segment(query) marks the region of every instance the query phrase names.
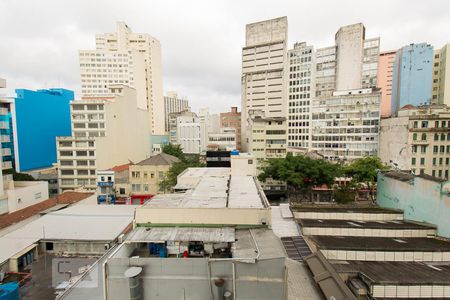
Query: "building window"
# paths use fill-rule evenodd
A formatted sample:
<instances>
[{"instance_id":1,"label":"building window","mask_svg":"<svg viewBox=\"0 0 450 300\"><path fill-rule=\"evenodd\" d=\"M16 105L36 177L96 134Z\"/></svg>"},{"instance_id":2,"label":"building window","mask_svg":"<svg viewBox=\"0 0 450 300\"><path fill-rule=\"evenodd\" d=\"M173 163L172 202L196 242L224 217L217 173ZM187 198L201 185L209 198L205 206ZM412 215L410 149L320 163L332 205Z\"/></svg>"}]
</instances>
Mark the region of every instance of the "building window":
<instances>
[{"instance_id":1,"label":"building window","mask_svg":"<svg viewBox=\"0 0 450 300\"><path fill-rule=\"evenodd\" d=\"M423 157L421 158L420 159L420 165L424 165L425 163L425 158Z\"/></svg>"},{"instance_id":2,"label":"building window","mask_svg":"<svg viewBox=\"0 0 450 300\"><path fill-rule=\"evenodd\" d=\"M132 184L132 192L140 192L141 188L141 185L139 184Z\"/></svg>"},{"instance_id":3,"label":"building window","mask_svg":"<svg viewBox=\"0 0 450 300\"><path fill-rule=\"evenodd\" d=\"M248 164L253 164L253 160L251 159L249 159L248 162Z\"/></svg>"},{"instance_id":4,"label":"building window","mask_svg":"<svg viewBox=\"0 0 450 300\"><path fill-rule=\"evenodd\" d=\"M132 178L140 178L140 172L138 172L132 171Z\"/></svg>"},{"instance_id":5,"label":"building window","mask_svg":"<svg viewBox=\"0 0 450 300\"><path fill-rule=\"evenodd\" d=\"M418 121L414 121L414 125L413 126L414 128L418 128Z\"/></svg>"},{"instance_id":6,"label":"building window","mask_svg":"<svg viewBox=\"0 0 450 300\"><path fill-rule=\"evenodd\" d=\"M422 128L428 128L428 121L422 121Z\"/></svg>"},{"instance_id":7,"label":"building window","mask_svg":"<svg viewBox=\"0 0 450 300\"><path fill-rule=\"evenodd\" d=\"M414 165L416 164L416 159L414 156L411 160L411 164Z\"/></svg>"},{"instance_id":8,"label":"building window","mask_svg":"<svg viewBox=\"0 0 450 300\"><path fill-rule=\"evenodd\" d=\"M439 136L436 132L434 135L434 140L437 141L439 140Z\"/></svg>"},{"instance_id":9,"label":"building window","mask_svg":"<svg viewBox=\"0 0 450 300\"><path fill-rule=\"evenodd\" d=\"M155 173L153 172L152 173L151 171L150 176L152 180L155 176Z\"/></svg>"},{"instance_id":10,"label":"building window","mask_svg":"<svg viewBox=\"0 0 450 300\"><path fill-rule=\"evenodd\" d=\"M434 146L433 149L433 153L438 153L439 148L437 147L439 146Z\"/></svg>"},{"instance_id":11,"label":"building window","mask_svg":"<svg viewBox=\"0 0 450 300\"><path fill-rule=\"evenodd\" d=\"M435 177L436 175L436 171L434 170L432 170L432 176Z\"/></svg>"},{"instance_id":12,"label":"building window","mask_svg":"<svg viewBox=\"0 0 450 300\"><path fill-rule=\"evenodd\" d=\"M143 186L144 192L148 192L149 190L149 185L148 184L144 184Z\"/></svg>"},{"instance_id":13,"label":"building window","mask_svg":"<svg viewBox=\"0 0 450 300\"><path fill-rule=\"evenodd\" d=\"M427 146L426 145L422 145L421 148L421 153L426 153L426 150Z\"/></svg>"},{"instance_id":14,"label":"building window","mask_svg":"<svg viewBox=\"0 0 450 300\"><path fill-rule=\"evenodd\" d=\"M433 166L435 166L437 161L436 157L434 157L433 160Z\"/></svg>"},{"instance_id":15,"label":"building window","mask_svg":"<svg viewBox=\"0 0 450 300\"><path fill-rule=\"evenodd\" d=\"M426 140L426 133L422 133L421 139L422 141Z\"/></svg>"},{"instance_id":16,"label":"building window","mask_svg":"<svg viewBox=\"0 0 450 300\"><path fill-rule=\"evenodd\" d=\"M417 140L417 133L414 133L413 135L413 139L414 141Z\"/></svg>"}]
</instances>

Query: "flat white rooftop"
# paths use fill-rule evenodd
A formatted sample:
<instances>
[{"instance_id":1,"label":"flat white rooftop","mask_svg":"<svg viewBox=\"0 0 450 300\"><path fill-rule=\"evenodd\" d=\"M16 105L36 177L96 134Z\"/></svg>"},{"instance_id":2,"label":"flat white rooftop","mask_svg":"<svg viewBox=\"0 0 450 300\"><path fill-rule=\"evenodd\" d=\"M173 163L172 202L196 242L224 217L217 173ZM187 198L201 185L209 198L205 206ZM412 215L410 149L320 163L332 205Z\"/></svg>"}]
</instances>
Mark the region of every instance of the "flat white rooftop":
<instances>
[{"instance_id":1,"label":"flat white rooftop","mask_svg":"<svg viewBox=\"0 0 450 300\"><path fill-rule=\"evenodd\" d=\"M121 206L75 205L61 210L49 213L0 238L0 263L4 262L14 255L19 252L40 240L65 240L88 241L114 241L133 220L134 212L135 207L129 206Z\"/></svg>"},{"instance_id":2,"label":"flat white rooftop","mask_svg":"<svg viewBox=\"0 0 450 300\"><path fill-rule=\"evenodd\" d=\"M195 187L185 193L177 194L172 194L158 195L151 199L143 208L267 208L266 201L258 187L257 183L252 176L233 176L228 175L224 176L206 176L200 178Z\"/></svg>"}]
</instances>

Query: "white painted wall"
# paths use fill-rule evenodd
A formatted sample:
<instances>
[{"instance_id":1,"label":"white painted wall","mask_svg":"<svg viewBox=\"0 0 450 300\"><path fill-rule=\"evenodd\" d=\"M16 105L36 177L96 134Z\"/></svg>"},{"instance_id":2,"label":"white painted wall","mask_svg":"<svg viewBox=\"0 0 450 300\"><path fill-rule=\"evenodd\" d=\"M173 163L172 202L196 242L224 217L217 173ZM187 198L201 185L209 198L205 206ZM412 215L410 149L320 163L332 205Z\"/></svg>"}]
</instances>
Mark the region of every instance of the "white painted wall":
<instances>
[{"instance_id":1,"label":"white painted wall","mask_svg":"<svg viewBox=\"0 0 450 300\"><path fill-rule=\"evenodd\" d=\"M19 210L38 203L48 199L48 182L44 181L17 181L10 184L15 186L6 190L8 197L8 207L9 213Z\"/></svg>"}]
</instances>

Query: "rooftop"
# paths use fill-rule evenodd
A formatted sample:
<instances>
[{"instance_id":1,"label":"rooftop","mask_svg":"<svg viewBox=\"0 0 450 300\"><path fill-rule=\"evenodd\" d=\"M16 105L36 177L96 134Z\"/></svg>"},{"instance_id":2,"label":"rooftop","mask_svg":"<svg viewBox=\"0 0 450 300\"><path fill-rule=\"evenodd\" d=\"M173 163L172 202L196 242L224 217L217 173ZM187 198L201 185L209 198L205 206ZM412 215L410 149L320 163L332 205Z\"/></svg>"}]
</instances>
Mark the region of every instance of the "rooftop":
<instances>
[{"instance_id":1,"label":"rooftop","mask_svg":"<svg viewBox=\"0 0 450 300\"><path fill-rule=\"evenodd\" d=\"M435 252L450 251L450 242L445 241L433 238L400 238L378 237L366 237L344 236L307 236L321 249L346 250L358 251L356 250L373 251L414 251Z\"/></svg>"},{"instance_id":2,"label":"rooftop","mask_svg":"<svg viewBox=\"0 0 450 300\"><path fill-rule=\"evenodd\" d=\"M124 171L129 169L129 167L132 163L131 161L130 163L116 166L112 167L111 170L115 172L119 172Z\"/></svg>"},{"instance_id":3,"label":"rooftop","mask_svg":"<svg viewBox=\"0 0 450 300\"><path fill-rule=\"evenodd\" d=\"M333 263L333 265L338 273L346 273L361 272L372 284L395 285L397 284L402 285L442 285L450 285L450 264L430 264L418 262L386 262L364 261L340 261Z\"/></svg>"},{"instance_id":4,"label":"rooftop","mask_svg":"<svg viewBox=\"0 0 450 300\"><path fill-rule=\"evenodd\" d=\"M67 240L90 241L111 241L116 239L133 221L134 207L130 206L107 206L85 205L80 204L57 211L49 213L0 238L0 262L6 261L12 256L40 240Z\"/></svg>"},{"instance_id":5,"label":"rooftop","mask_svg":"<svg viewBox=\"0 0 450 300\"><path fill-rule=\"evenodd\" d=\"M141 227L137 227L126 237L126 242L137 242L141 243L173 241L178 242L201 241L210 243L233 242L235 241L235 229L231 227L214 228L194 227L155 227L151 228Z\"/></svg>"},{"instance_id":6,"label":"rooftop","mask_svg":"<svg viewBox=\"0 0 450 300\"><path fill-rule=\"evenodd\" d=\"M190 186L191 189L185 193L173 194L157 195L142 208L241 208L268 208L267 201L260 191L258 184L252 176L229 176L229 168L224 168L227 172L218 171L213 168L212 174L219 174L216 176L202 176L197 174L207 172L195 169L182 175L193 178L199 176L191 184L185 183L180 183L184 186Z\"/></svg>"},{"instance_id":7,"label":"rooftop","mask_svg":"<svg viewBox=\"0 0 450 300\"><path fill-rule=\"evenodd\" d=\"M368 221L344 220L322 219L299 219L298 222L303 227L322 227L345 228L353 228L376 229L435 229L436 227L432 225L426 224L421 224L397 220L391 221Z\"/></svg>"},{"instance_id":8,"label":"rooftop","mask_svg":"<svg viewBox=\"0 0 450 300\"><path fill-rule=\"evenodd\" d=\"M138 165L151 165L155 166L164 165L171 165L176 162L179 162L179 159L176 157L165 153L161 153L150 157L135 164Z\"/></svg>"}]
</instances>

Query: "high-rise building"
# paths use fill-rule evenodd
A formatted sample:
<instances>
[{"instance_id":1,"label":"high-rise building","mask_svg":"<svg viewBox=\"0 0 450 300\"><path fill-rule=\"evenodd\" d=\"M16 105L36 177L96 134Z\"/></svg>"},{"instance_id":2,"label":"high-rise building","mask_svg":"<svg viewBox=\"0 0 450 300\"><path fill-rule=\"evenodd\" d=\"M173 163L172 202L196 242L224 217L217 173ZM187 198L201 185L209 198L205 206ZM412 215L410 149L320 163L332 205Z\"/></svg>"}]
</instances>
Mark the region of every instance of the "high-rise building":
<instances>
[{"instance_id":1,"label":"high-rise building","mask_svg":"<svg viewBox=\"0 0 450 300\"><path fill-rule=\"evenodd\" d=\"M444 104L450 107L450 44L446 44L440 49L436 49L434 53L433 68L433 73L432 96L432 103L437 104Z\"/></svg>"},{"instance_id":2,"label":"high-rise building","mask_svg":"<svg viewBox=\"0 0 450 300\"><path fill-rule=\"evenodd\" d=\"M200 120L200 118L196 114L192 113L192 115L183 114L176 117L176 129L177 143L181 146L183 153L192 154L200 154L201 152L206 150L208 136L206 132L206 128L207 126L205 122Z\"/></svg>"},{"instance_id":3,"label":"high-rise building","mask_svg":"<svg viewBox=\"0 0 450 300\"><path fill-rule=\"evenodd\" d=\"M350 160L359 158L368 155L377 155L378 143L378 138L380 94L370 89L360 89L347 91L335 92L333 96L322 98L315 100L312 109L312 115L311 126L312 134L311 149L323 155L326 159L333 160Z\"/></svg>"},{"instance_id":4,"label":"high-rise building","mask_svg":"<svg viewBox=\"0 0 450 300\"><path fill-rule=\"evenodd\" d=\"M246 43L242 50L242 73L241 84L242 102L241 131L242 137L241 146L244 151L248 151L249 135L251 122L250 118L251 112L256 110L262 112L264 116L268 118L277 117L286 117L286 97L285 82L286 78L285 69L285 65L287 49L287 17L273 19L246 25Z\"/></svg>"},{"instance_id":5,"label":"high-rise building","mask_svg":"<svg viewBox=\"0 0 450 300\"><path fill-rule=\"evenodd\" d=\"M311 101L315 94L315 56L313 47L303 42L295 44L293 49L289 50L287 59L289 75L288 94L288 147L300 147L309 148L311 137L310 125L311 113Z\"/></svg>"},{"instance_id":6,"label":"high-rise building","mask_svg":"<svg viewBox=\"0 0 450 300\"><path fill-rule=\"evenodd\" d=\"M376 91L379 48L379 38L366 39L364 25L359 23L342 27L337 32L335 38L336 46L318 49L316 53L316 60L315 97L310 101L311 105L310 137L309 150L316 151L328 159L339 160L349 160L361 157L365 155L376 155L378 146L378 136L380 93ZM296 128L290 128L291 132Z\"/></svg>"},{"instance_id":7,"label":"high-rise building","mask_svg":"<svg viewBox=\"0 0 450 300\"><path fill-rule=\"evenodd\" d=\"M72 135L68 137L57 137L58 177L60 192L77 188L83 188L89 190L96 190L96 170L105 170L113 166L127 163L131 161L139 161L148 157L150 152L149 134L150 130L148 121L149 117L148 111L139 107L137 101L137 93L134 89L124 85L109 85L110 94L115 96L100 97L96 99L78 100L72 102L70 108L71 115Z\"/></svg>"},{"instance_id":8,"label":"high-rise building","mask_svg":"<svg viewBox=\"0 0 450 300\"><path fill-rule=\"evenodd\" d=\"M57 136L71 136L70 108L70 104L74 99L74 95L73 91L62 89L57 89L39 90L35 91L19 89L15 91L17 95L14 102L13 117L14 137L15 166L17 171L28 171L36 169L52 167L53 163L57 162L56 148L54 143ZM36 122L36 116L39 116L39 122Z\"/></svg>"},{"instance_id":9,"label":"high-rise building","mask_svg":"<svg viewBox=\"0 0 450 300\"><path fill-rule=\"evenodd\" d=\"M172 91L167 93L167 96L164 97L164 101L165 121L165 131L169 133L169 114L172 113L180 112L182 111L189 110L189 104L187 99L179 97L177 93L177 92Z\"/></svg>"},{"instance_id":10,"label":"high-rise building","mask_svg":"<svg viewBox=\"0 0 450 300\"><path fill-rule=\"evenodd\" d=\"M237 107L231 107L231 111L230 112L220 113L220 127L223 129L229 128L233 128L235 129L236 137L235 139L236 143L236 148L241 151L241 113L239 112Z\"/></svg>"},{"instance_id":11,"label":"high-rise building","mask_svg":"<svg viewBox=\"0 0 450 300\"><path fill-rule=\"evenodd\" d=\"M444 105L431 105L415 107L411 105L407 105L403 109L399 110L397 115L386 118L381 120L380 134L379 155L382 161L400 170L409 171L416 175L425 174L444 179L449 179L450 161L450 109Z\"/></svg>"},{"instance_id":12,"label":"high-rise building","mask_svg":"<svg viewBox=\"0 0 450 300\"><path fill-rule=\"evenodd\" d=\"M117 22L117 32L101 34L96 36L96 50L79 50L82 94L87 95L104 95L109 93L108 86L116 84L128 85L136 90L139 107L148 110L150 116L149 120L152 134L164 134L165 130L164 119L164 104L162 84L161 46L159 41L153 37L147 34L137 33L133 33L129 27L123 22Z\"/></svg>"},{"instance_id":13,"label":"high-rise building","mask_svg":"<svg viewBox=\"0 0 450 300\"><path fill-rule=\"evenodd\" d=\"M433 46L424 43L418 44L411 44L403 47L397 51L395 59L393 80L392 89L391 114L395 114L403 107L408 104L416 106L431 103L433 68Z\"/></svg>"},{"instance_id":14,"label":"high-rise building","mask_svg":"<svg viewBox=\"0 0 450 300\"><path fill-rule=\"evenodd\" d=\"M381 117L389 117L391 112L392 85L393 77L393 71L395 59L396 51L387 51L380 53L378 63L378 67L377 82L381 92L381 98L380 111Z\"/></svg>"}]
</instances>

